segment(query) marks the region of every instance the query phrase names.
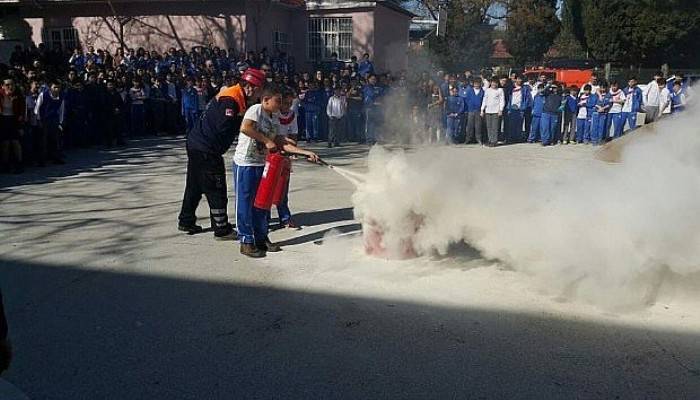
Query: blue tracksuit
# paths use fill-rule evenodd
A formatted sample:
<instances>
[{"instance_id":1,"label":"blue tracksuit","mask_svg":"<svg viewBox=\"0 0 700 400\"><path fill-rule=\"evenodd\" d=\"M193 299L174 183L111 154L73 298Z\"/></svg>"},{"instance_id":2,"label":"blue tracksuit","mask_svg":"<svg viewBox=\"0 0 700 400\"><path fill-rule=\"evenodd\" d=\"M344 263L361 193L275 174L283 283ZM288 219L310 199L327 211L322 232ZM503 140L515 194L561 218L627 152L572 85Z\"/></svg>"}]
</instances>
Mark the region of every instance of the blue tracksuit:
<instances>
[{"instance_id":1,"label":"blue tracksuit","mask_svg":"<svg viewBox=\"0 0 700 400\"><path fill-rule=\"evenodd\" d=\"M369 75L374 74L374 66L372 62L363 60L359 64L358 69L358 73L361 77L365 78Z\"/></svg>"},{"instance_id":2,"label":"blue tracksuit","mask_svg":"<svg viewBox=\"0 0 700 400\"><path fill-rule=\"evenodd\" d=\"M681 112L685 110L685 106L683 102L682 96L684 96L683 90L679 91L681 92L676 93L672 91L670 95L671 103L671 112L674 113Z\"/></svg>"},{"instance_id":3,"label":"blue tracksuit","mask_svg":"<svg viewBox=\"0 0 700 400\"><path fill-rule=\"evenodd\" d=\"M591 140L595 145L601 144L605 137L605 130L607 126L608 112L612 104L610 94L608 93L601 97L599 94L595 96L595 101L593 114L591 120ZM601 107L600 111L597 107Z\"/></svg>"},{"instance_id":4,"label":"blue tracksuit","mask_svg":"<svg viewBox=\"0 0 700 400\"><path fill-rule=\"evenodd\" d=\"M199 102L197 90L193 87L185 88L182 92L182 113L185 118L188 132L192 129L197 119L199 111Z\"/></svg>"},{"instance_id":5,"label":"blue tracksuit","mask_svg":"<svg viewBox=\"0 0 700 400\"><path fill-rule=\"evenodd\" d=\"M467 103L469 95L469 92L473 92L471 85L467 84L463 84L465 85L460 85L459 90L458 96L463 100L464 107L460 116L460 125L459 130L461 134L465 131L467 116Z\"/></svg>"},{"instance_id":6,"label":"blue tracksuit","mask_svg":"<svg viewBox=\"0 0 700 400\"><path fill-rule=\"evenodd\" d=\"M628 123L630 130L636 129L637 114L641 109L643 101L643 94L642 90L638 87L632 88L628 87L623 90L629 102L631 97L632 104L631 111L622 113L623 125L625 121Z\"/></svg>"},{"instance_id":7,"label":"blue tracksuit","mask_svg":"<svg viewBox=\"0 0 700 400\"><path fill-rule=\"evenodd\" d=\"M577 104L576 137L576 141L580 143L583 142L587 143L591 141L591 132L590 128L591 122L591 118L593 111L593 106L597 100L594 98L594 94L589 95L588 98L583 98L583 94L580 94L577 100ZM586 108L586 118L578 118L578 113L581 108Z\"/></svg>"},{"instance_id":8,"label":"blue tracksuit","mask_svg":"<svg viewBox=\"0 0 700 400\"><path fill-rule=\"evenodd\" d=\"M522 134L524 113L526 109L530 108L532 105L532 98L530 88L529 86L521 86L521 88L513 87L508 103L506 104L507 116L509 123L507 124L508 130L506 138L506 142L518 142L522 141ZM520 104L513 104L513 93L517 93L520 90L522 96Z\"/></svg>"},{"instance_id":9,"label":"blue tracksuit","mask_svg":"<svg viewBox=\"0 0 700 400\"><path fill-rule=\"evenodd\" d=\"M532 117L531 128L530 133L528 138L528 142L533 143L540 140L541 132L541 118L543 111L545 101L545 97L540 93L535 96L532 103Z\"/></svg>"},{"instance_id":10,"label":"blue tracksuit","mask_svg":"<svg viewBox=\"0 0 700 400\"><path fill-rule=\"evenodd\" d=\"M236 224L240 242L247 244L264 244L268 234L269 210L265 210L254 207L255 196L263 174L264 166L239 166L234 163L234 183L236 198Z\"/></svg>"},{"instance_id":11,"label":"blue tracksuit","mask_svg":"<svg viewBox=\"0 0 700 400\"><path fill-rule=\"evenodd\" d=\"M320 90L310 90L305 93L304 101L302 102L305 113L305 117L306 137L307 141L315 141L320 140L320 116L324 99L324 93Z\"/></svg>"},{"instance_id":12,"label":"blue tracksuit","mask_svg":"<svg viewBox=\"0 0 700 400\"><path fill-rule=\"evenodd\" d=\"M366 116L365 123L365 140L370 144L375 143L377 137L376 132L378 127L381 122L381 111L380 106L376 104L384 94L384 89L377 85L366 85L363 89L363 102Z\"/></svg>"},{"instance_id":13,"label":"blue tracksuit","mask_svg":"<svg viewBox=\"0 0 700 400\"><path fill-rule=\"evenodd\" d=\"M445 110L447 117L447 137L452 143L456 143L458 140L459 131L461 116L464 109L464 100L458 96L449 96L446 101Z\"/></svg>"},{"instance_id":14,"label":"blue tracksuit","mask_svg":"<svg viewBox=\"0 0 700 400\"><path fill-rule=\"evenodd\" d=\"M559 94L550 93L545 96L545 102L540 122L541 127L542 145L548 145L557 141L557 132L559 128L559 117L561 109L563 97Z\"/></svg>"}]
</instances>

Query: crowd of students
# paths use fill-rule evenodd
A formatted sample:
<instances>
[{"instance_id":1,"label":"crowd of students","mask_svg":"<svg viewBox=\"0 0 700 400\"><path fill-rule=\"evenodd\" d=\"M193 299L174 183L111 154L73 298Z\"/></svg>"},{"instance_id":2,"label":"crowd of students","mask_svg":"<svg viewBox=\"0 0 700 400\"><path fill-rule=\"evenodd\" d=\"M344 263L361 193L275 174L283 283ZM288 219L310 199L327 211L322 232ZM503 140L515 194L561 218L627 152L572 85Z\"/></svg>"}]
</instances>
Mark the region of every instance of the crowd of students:
<instances>
[{"instance_id":1,"label":"crowd of students","mask_svg":"<svg viewBox=\"0 0 700 400\"><path fill-rule=\"evenodd\" d=\"M635 127L637 111L646 111L650 121L665 113L681 111L690 95L688 82L680 76L667 82L660 74L642 92L633 78L622 88L618 82L599 82L596 76L582 88L563 87L544 76L526 81L521 76L495 77L485 73L450 74L426 72L376 75L369 53L342 63L334 53L331 61L315 72L296 72L293 58L281 53L270 55L267 51L240 53L215 47L194 47L188 52L171 48L162 54L157 51L117 49L114 53L89 47L68 52L40 47L16 48L8 65L1 68L0 171L21 173L27 165L45 166L48 162L64 163L65 147L108 146L124 145L129 138L146 135L185 134L194 124L208 103L222 88L233 86L248 67L255 67L265 72L268 81L287 87L295 93L294 110L301 138L311 142L324 141L331 147L350 141L373 144L380 140L407 140L426 142L497 144L527 141L548 145L560 143L600 143Z\"/></svg>"}]
</instances>

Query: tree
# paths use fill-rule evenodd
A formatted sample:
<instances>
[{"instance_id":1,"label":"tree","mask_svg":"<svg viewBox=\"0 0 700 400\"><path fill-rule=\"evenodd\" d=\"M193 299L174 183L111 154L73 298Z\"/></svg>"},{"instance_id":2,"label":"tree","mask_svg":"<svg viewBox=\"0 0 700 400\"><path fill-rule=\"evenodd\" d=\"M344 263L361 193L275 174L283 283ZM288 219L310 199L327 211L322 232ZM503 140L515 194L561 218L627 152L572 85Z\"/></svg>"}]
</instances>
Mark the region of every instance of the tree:
<instances>
[{"instance_id":1,"label":"tree","mask_svg":"<svg viewBox=\"0 0 700 400\"><path fill-rule=\"evenodd\" d=\"M587 47L593 57L600 61L623 63L629 65L652 65L657 66L663 63L684 64L700 61L698 38L700 34L700 9L697 8L695 0L610 0L603 2L592 0L582 0L582 14Z\"/></svg>"},{"instance_id":2,"label":"tree","mask_svg":"<svg viewBox=\"0 0 700 400\"><path fill-rule=\"evenodd\" d=\"M485 0L451 0L448 7L447 35L430 40L430 50L435 57L438 65L446 70L455 71L462 70L466 68L476 69L489 64L489 60L492 50L492 44L491 33L494 27L489 24L489 17L488 12L493 1Z\"/></svg>"},{"instance_id":3,"label":"tree","mask_svg":"<svg viewBox=\"0 0 700 400\"><path fill-rule=\"evenodd\" d=\"M506 32L506 44L517 65L540 61L552 45L560 29L560 22L556 15L556 6L557 0L512 0L507 3L508 8L506 16L507 27Z\"/></svg>"},{"instance_id":4,"label":"tree","mask_svg":"<svg viewBox=\"0 0 700 400\"><path fill-rule=\"evenodd\" d=\"M585 38L585 32L583 28L583 22L581 19L581 0L563 0L561 7L561 28L560 32L554 41L553 47L558 51L557 57L566 58L584 58L586 54L581 43Z\"/></svg>"}]
</instances>

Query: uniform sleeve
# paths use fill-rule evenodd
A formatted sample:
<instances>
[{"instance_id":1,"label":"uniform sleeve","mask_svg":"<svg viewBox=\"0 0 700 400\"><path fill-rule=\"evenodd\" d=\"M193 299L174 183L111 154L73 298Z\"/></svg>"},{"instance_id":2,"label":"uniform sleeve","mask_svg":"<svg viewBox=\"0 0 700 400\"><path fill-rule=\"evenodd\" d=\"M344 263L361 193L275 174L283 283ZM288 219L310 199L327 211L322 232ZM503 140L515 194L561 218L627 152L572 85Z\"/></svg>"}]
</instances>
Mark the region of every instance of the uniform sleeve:
<instances>
[{"instance_id":1,"label":"uniform sleeve","mask_svg":"<svg viewBox=\"0 0 700 400\"><path fill-rule=\"evenodd\" d=\"M229 118L236 118L239 114L239 108L238 104L233 99L228 98L221 100L223 105L224 113L224 117ZM248 117L248 112L252 110L255 106L247 110L244 119L251 119L257 122L257 117L254 119ZM216 100L211 100L214 101Z\"/></svg>"}]
</instances>

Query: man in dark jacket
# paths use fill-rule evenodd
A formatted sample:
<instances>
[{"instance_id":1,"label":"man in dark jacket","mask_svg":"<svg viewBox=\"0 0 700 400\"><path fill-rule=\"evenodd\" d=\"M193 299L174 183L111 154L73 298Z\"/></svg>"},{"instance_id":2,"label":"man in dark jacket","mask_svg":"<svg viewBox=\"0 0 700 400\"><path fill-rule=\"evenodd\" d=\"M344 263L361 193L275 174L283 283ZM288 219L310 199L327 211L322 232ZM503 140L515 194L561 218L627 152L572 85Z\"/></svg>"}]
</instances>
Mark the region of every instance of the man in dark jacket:
<instances>
[{"instance_id":1,"label":"man in dark jacket","mask_svg":"<svg viewBox=\"0 0 700 400\"><path fill-rule=\"evenodd\" d=\"M206 196L210 207L211 224L216 239L222 240L237 239L236 232L228 221L227 210L227 195L225 169L223 157L239 133L241 122L247 108L247 101L254 100L265 81L264 72L249 67L244 73L240 84L223 89L208 103L206 109L187 135L187 149L188 159L186 187L179 219L178 229L192 235L203 231L202 227L197 225L195 212L203 193Z\"/></svg>"},{"instance_id":2,"label":"man in dark jacket","mask_svg":"<svg viewBox=\"0 0 700 400\"><path fill-rule=\"evenodd\" d=\"M11 348L9 343L8 334L8 327L5 315L3 302L2 301L2 294L0 291L0 374L9 368L12 356Z\"/></svg>"}]
</instances>

